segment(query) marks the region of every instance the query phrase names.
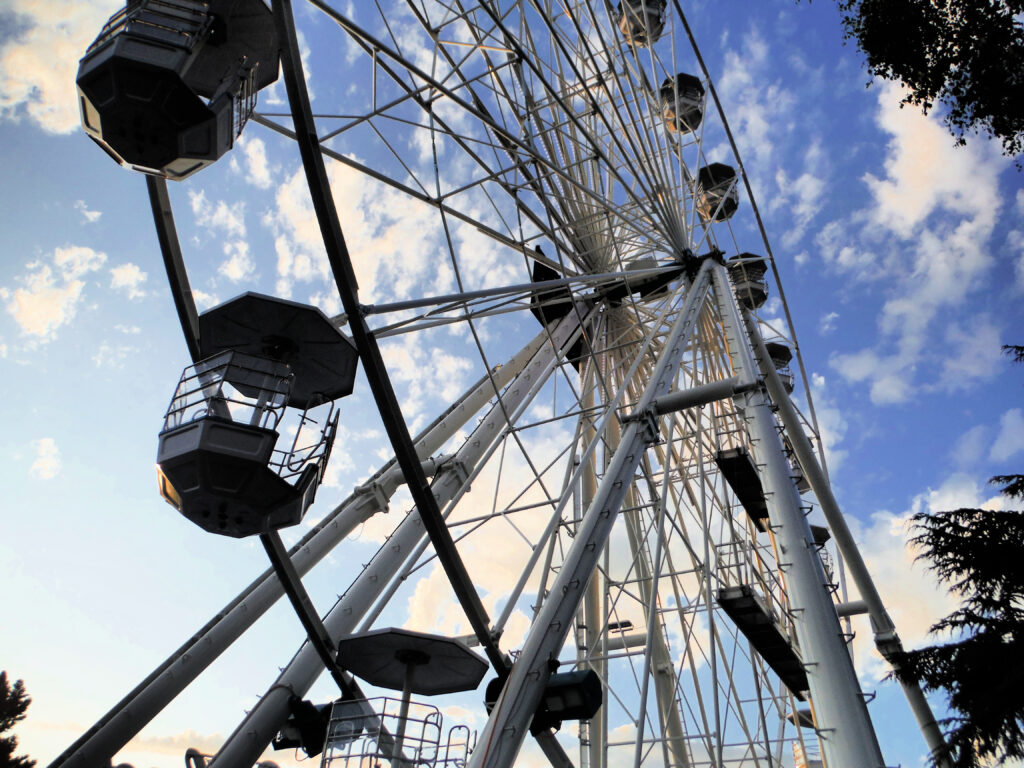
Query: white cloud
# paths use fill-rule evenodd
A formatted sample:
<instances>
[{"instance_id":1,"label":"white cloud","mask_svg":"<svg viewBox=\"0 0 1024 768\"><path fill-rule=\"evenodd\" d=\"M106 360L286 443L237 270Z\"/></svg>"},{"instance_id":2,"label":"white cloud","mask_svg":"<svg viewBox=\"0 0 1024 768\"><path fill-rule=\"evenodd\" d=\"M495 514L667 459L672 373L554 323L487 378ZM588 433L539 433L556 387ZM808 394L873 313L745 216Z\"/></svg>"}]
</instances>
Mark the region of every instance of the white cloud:
<instances>
[{"instance_id":1,"label":"white cloud","mask_svg":"<svg viewBox=\"0 0 1024 768\"><path fill-rule=\"evenodd\" d=\"M201 290L193 288L191 292L197 307L200 311L219 304L220 300L218 295L205 292Z\"/></svg>"},{"instance_id":2,"label":"white cloud","mask_svg":"<svg viewBox=\"0 0 1024 768\"><path fill-rule=\"evenodd\" d=\"M898 355L881 357L874 350L867 349L854 353L834 356L830 361L830 366L836 370L846 379L851 382L870 382L870 395L872 402L878 405L905 402L909 397L912 391L909 375L913 374L913 368L907 369L906 361Z\"/></svg>"},{"instance_id":3,"label":"white cloud","mask_svg":"<svg viewBox=\"0 0 1024 768\"><path fill-rule=\"evenodd\" d=\"M1014 261L1015 287L1019 291L1024 291L1024 230L1013 229L1007 235L1007 245L1012 252L1017 254Z\"/></svg>"},{"instance_id":4,"label":"white cloud","mask_svg":"<svg viewBox=\"0 0 1024 768\"><path fill-rule=\"evenodd\" d=\"M313 294L309 298L309 303L317 307L330 317L341 314L343 310L340 297L336 289L332 286L321 292Z\"/></svg>"},{"instance_id":5,"label":"white cloud","mask_svg":"<svg viewBox=\"0 0 1024 768\"><path fill-rule=\"evenodd\" d=\"M54 439L49 437L31 441L36 457L30 469L30 473L35 477L46 480L55 478L59 474L61 467L60 454Z\"/></svg>"},{"instance_id":6,"label":"white cloud","mask_svg":"<svg viewBox=\"0 0 1024 768\"><path fill-rule=\"evenodd\" d=\"M950 453L951 458L957 467L961 469L967 468L976 464L984 454L987 443L988 429L983 425L977 425L966 432L957 439Z\"/></svg>"},{"instance_id":7,"label":"white cloud","mask_svg":"<svg viewBox=\"0 0 1024 768\"><path fill-rule=\"evenodd\" d=\"M5 288L0 290L0 298L4 299L7 311L12 315L24 334L38 337L43 341L52 341L56 336L56 331L74 316L84 285L82 281L73 281L59 285L48 265L40 265L21 280L25 284L12 292Z\"/></svg>"},{"instance_id":8,"label":"white cloud","mask_svg":"<svg viewBox=\"0 0 1024 768\"><path fill-rule=\"evenodd\" d=\"M361 300L371 301L378 296L379 286L386 285L389 298L407 298L418 284L444 274L443 263L448 257L440 242L440 220L432 208L412 200L393 189L339 163L332 163L328 167L332 190L358 282ZM315 216L303 172L299 168L277 189L275 209L263 219L275 235L278 280L276 289L279 295L290 296L295 283L321 283L325 289L333 282L318 222ZM482 270L484 275L502 274L499 269Z\"/></svg>"},{"instance_id":9,"label":"white cloud","mask_svg":"<svg viewBox=\"0 0 1024 768\"><path fill-rule=\"evenodd\" d=\"M297 29L296 34L299 50L300 58L309 99L312 102L315 98L312 79L312 70L309 61L311 50L303 32L301 29Z\"/></svg>"},{"instance_id":10,"label":"white cloud","mask_svg":"<svg viewBox=\"0 0 1024 768\"><path fill-rule=\"evenodd\" d=\"M240 141L242 153L245 163L245 169L248 181L260 189L268 189L272 182L272 173L268 161L265 144L258 136Z\"/></svg>"},{"instance_id":11,"label":"white cloud","mask_svg":"<svg viewBox=\"0 0 1024 768\"><path fill-rule=\"evenodd\" d=\"M225 254L228 258L218 267L218 272L233 282L237 283L255 274L255 265L249 253L249 246L244 240L233 240L225 242L223 249Z\"/></svg>"},{"instance_id":12,"label":"white cloud","mask_svg":"<svg viewBox=\"0 0 1024 768\"><path fill-rule=\"evenodd\" d=\"M75 80L78 62L107 19L122 3L117 0L96 0L89 2L74 0L6 0L2 14L7 29L19 30L0 46L0 118L17 121L24 115L47 132L61 134L72 133L80 125Z\"/></svg>"},{"instance_id":13,"label":"white cloud","mask_svg":"<svg viewBox=\"0 0 1024 768\"><path fill-rule=\"evenodd\" d=\"M53 260L55 264L61 271L65 280L75 280L90 272L98 270L106 261L106 255L87 247L72 246L68 247L55 249Z\"/></svg>"},{"instance_id":14,"label":"white cloud","mask_svg":"<svg viewBox=\"0 0 1024 768\"><path fill-rule=\"evenodd\" d=\"M793 95L776 83L771 83L768 76L769 52L768 44L755 27L744 36L742 50L727 50L723 74L718 81L718 89L721 94L739 145L745 148L751 148L757 160L752 166L767 167L772 160L774 145L772 134L788 122L787 117L794 104Z\"/></svg>"},{"instance_id":15,"label":"white cloud","mask_svg":"<svg viewBox=\"0 0 1024 768\"><path fill-rule=\"evenodd\" d=\"M87 223L95 223L102 216L102 212L89 209L83 200L76 200L73 207L80 212Z\"/></svg>"},{"instance_id":16,"label":"white cloud","mask_svg":"<svg viewBox=\"0 0 1024 768\"><path fill-rule=\"evenodd\" d=\"M111 369L119 369L123 367L125 361L132 355L137 352L136 348L128 345L118 344L113 345L107 342L102 342L96 352L92 357L93 362L98 368Z\"/></svg>"},{"instance_id":17,"label":"white cloud","mask_svg":"<svg viewBox=\"0 0 1024 768\"><path fill-rule=\"evenodd\" d=\"M838 312L832 311L822 317L819 324L819 334L824 335L833 332L836 328L836 322L840 316Z\"/></svg>"},{"instance_id":18,"label":"white cloud","mask_svg":"<svg viewBox=\"0 0 1024 768\"><path fill-rule=\"evenodd\" d=\"M230 237L244 238L246 234L244 215L245 204L242 200L230 206L222 200L212 205L207 199L204 190L189 190L189 197L192 210L198 225L206 228L213 232L218 232Z\"/></svg>"},{"instance_id":19,"label":"white cloud","mask_svg":"<svg viewBox=\"0 0 1024 768\"><path fill-rule=\"evenodd\" d=\"M886 176L883 180L868 172L864 178L876 202L871 215L875 222L906 239L913 236L916 228L925 222L931 213L942 208L963 211L975 216L998 209L998 194L992 171L1005 164L994 146L978 143L975 147L954 147L952 138L941 123L914 110L900 108L904 90L892 82L879 83L877 120L880 128L891 135L884 167ZM964 179L972 179L972 184L965 184Z\"/></svg>"},{"instance_id":20,"label":"white cloud","mask_svg":"<svg viewBox=\"0 0 1024 768\"><path fill-rule=\"evenodd\" d=\"M439 347L432 347L424 343L423 338L408 333L397 339L384 340L381 345L381 353L393 381L406 385L406 390L402 400L403 413L409 421L422 414L427 399L438 398L443 402L449 402L459 395L465 387L467 374L474 368L471 359L458 356ZM427 380L422 373L427 370L431 371L431 377Z\"/></svg>"},{"instance_id":21,"label":"white cloud","mask_svg":"<svg viewBox=\"0 0 1024 768\"><path fill-rule=\"evenodd\" d=\"M156 755L172 755L176 757L182 754L191 747L205 754L214 754L224 744L224 737L220 734L202 734L192 730L188 730L182 733L168 736L146 735L140 735L135 737L124 746L124 755L145 753L149 756Z\"/></svg>"},{"instance_id":22,"label":"white cloud","mask_svg":"<svg viewBox=\"0 0 1024 768\"><path fill-rule=\"evenodd\" d=\"M111 279L110 287L116 290L124 291L130 300L139 299L146 296L146 291L140 287L147 279L147 274L141 270L139 266L130 262L110 269Z\"/></svg>"},{"instance_id":23,"label":"white cloud","mask_svg":"<svg viewBox=\"0 0 1024 768\"><path fill-rule=\"evenodd\" d=\"M835 220L825 225L815 237L815 243L818 247L819 255L826 264L835 267L838 271L849 274L854 280L868 280L878 276L877 255L874 249L861 247L854 245L855 239L844 222Z\"/></svg>"},{"instance_id":24,"label":"white cloud","mask_svg":"<svg viewBox=\"0 0 1024 768\"><path fill-rule=\"evenodd\" d=\"M791 224L783 236L782 243L788 249L795 247L802 238L808 227L823 207L826 191L826 179L820 175L825 166L820 141L815 140L804 155L804 172L792 180L781 165L776 171L776 181L780 194L770 203L773 208L785 205L790 206Z\"/></svg>"},{"instance_id":25,"label":"white cloud","mask_svg":"<svg viewBox=\"0 0 1024 768\"><path fill-rule=\"evenodd\" d=\"M405 627L421 631L432 631L441 625L452 635L466 634L471 631L464 613L455 597L448 579L443 569L439 564L435 564L427 577L419 580L408 602L409 615Z\"/></svg>"},{"instance_id":26,"label":"white cloud","mask_svg":"<svg viewBox=\"0 0 1024 768\"><path fill-rule=\"evenodd\" d=\"M970 318L970 325L965 329L958 323L951 324L946 331L945 343L946 356L942 364L942 371L940 385L945 391L955 391L968 389L978 381L991 378L997 374L1003 359L1000 342L1000 333L998 328L986 315Z\"/></svg>"},{"instance_id":27,"label":"white cloud","mask_svg":"<svg viewBox=\"0 0 1024 768\"><path fill-rule=\"evenodd\" d=\"M997 178L1007 162L993 143L978 142L965 147L955 148L945 128L934 118L898 108L902 91L892 84L879 84L877 124L890 137L883 166L884 179L870 172L864 176L873 204L843 220L829 223L816 238L826 261L859 277L884 278L888 296L878 317L879 337L872 347L833 358L833 365L850 380L869 383L875 404L903 402L921 385L948 390L966 388L994 373L994 351L981 348L984 342L998 347L998 329L983 317L957 318L956 311L965 306L971 293L980 288L995 262L989 247L1002 201ZM957 356L949 359L940 338L959 347ZM884 240L888 250L877 253ZM972 345L970 335L980 333Z\"/></svg>"},{"instance_id":28,"label":"white cloud","mask_svg":"<svg viewBox=\"0 0 1024 768\"><path fill-rule=\"evenodd\" d=\"M1024 451L1024 412L1019 408L1012 408L1004 413L1000 420L999 432L990 450L989 458L993 461L1004 462Z\"/></svg>"},{"instance_id":29,"label":"white cloud","mask_svg":"<svg viewBox=\"0 0 1024 768\"><path fill-rule=\"evenodd\" d=\"M85 283L81 278L91 272L98 270L106 260L106 255L86 247L73 246L56 249L52 258L54 269L48 264L33 262L25 266L28 272L17 279L22 285L12 290L7 287L0 288L0 298L25 335L32 337L38 342L48 342L56 338L56 331L73 318L81 301Z\"/></svg>"},{"instance_id":30,"label":"white cloud","mask_svg":"<svg viewBox=\"0 0 1024 768\"><path fill-rule=\"evenodd\" d=\"M848 428L848 424L835 402L828 393L826 377L814 372L811 377L811 384L820 436L824 447L828 466L832 470L836 469L842 464L848 452L839 448L840 444L845 436Z\"/></svg>"}]
</instances>

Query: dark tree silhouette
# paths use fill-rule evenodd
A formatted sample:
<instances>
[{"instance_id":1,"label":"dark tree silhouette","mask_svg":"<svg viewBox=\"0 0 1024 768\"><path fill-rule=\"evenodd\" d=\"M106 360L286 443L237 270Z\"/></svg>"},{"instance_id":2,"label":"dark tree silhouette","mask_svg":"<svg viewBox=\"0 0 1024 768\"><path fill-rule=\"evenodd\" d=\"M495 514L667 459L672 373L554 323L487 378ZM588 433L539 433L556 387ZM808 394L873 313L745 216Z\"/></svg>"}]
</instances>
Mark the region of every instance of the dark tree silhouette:
<instances>
[{"instance_id":1,"label":"dark tree silhouette","mask_svg":"<svg viewBox=\"0 0 1024 768\"><path fill-rule=\"evenodd\" d=\"M1005 155L1020 156L1024 148L1024 30L1018 18L1024 11L1024 0L837 0L847 39L853 39L866 57L870 74L902 83L909 89L902 103L917 106L927 113L936 103L946 107L945 122L959 144L965 143L965 134L979 131L1000 140Z\"/></svg>"},{"instance_id":2,"label":"dark tree silhouette","mask_svg":"<svg viewBox=\"0 0 1024 768\"><path fill-rule=\"evenodd\" d=\"M900 679L919 681L927 691L945 691L954 714L943 722L951 760L957 768L972 768L1009 758L1024 759L1024 555L1024 511L993 511L967 508L935 514L915 514L912 542L920 548L920 557L961 600L960 607L931 628L932 633L951 635L950 642L903 653L897 661ZM1024 474L994 476L991 481L1007 497L1024 502ZM1024 362L1024 346L1003 347L1017 362Z\"/></svg>"},{"instance_id":3,"label":"dark tree silhouette","mask_svg":"<svg viewBox=\"0 0 1024 768\"><path fill-rule=\"evenodd\" d=\"M1004 345L1003 350L1017 362L1024 362L1024 346L1018 345Z\"/></svg>"},{"instance_id":4,"label":"dark tree silhouette","mask_svg":"<svg viewBox=\"0 0 1024 768\"><path fill-rule=\"evenodd\" d=\"M25 718L25 713L32 699L26 694L22 680L18 680L11 686L8 682L6 671L0 671L0 734L5 733L14 727L17 723ZM13 734L0 737L0 768L32 768L37 762L24 756L15 757L14 752L17 747L17 739Z\"/></svg>"}]
</instances>

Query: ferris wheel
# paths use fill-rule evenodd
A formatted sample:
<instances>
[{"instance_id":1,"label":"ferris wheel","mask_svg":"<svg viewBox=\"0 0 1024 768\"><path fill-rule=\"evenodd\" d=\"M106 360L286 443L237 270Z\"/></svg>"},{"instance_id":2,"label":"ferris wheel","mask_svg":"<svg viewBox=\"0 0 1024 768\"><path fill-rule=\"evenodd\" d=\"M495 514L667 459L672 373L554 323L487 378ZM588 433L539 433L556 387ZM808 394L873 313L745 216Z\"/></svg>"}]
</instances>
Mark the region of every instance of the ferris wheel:
<instances>
[{"instance_id":1,"label":"ferris wheel","mask_svg":"<svg viewBox=\"0 0 1024 768\"><path fill-rule=\"evenodd\" d=\"M62 755L54 766L102 765L282 596L290 598L310 636L215 756L186 755L195 768L252 766L270 743L304 750L332 768L377 764L511 766L529 750L556 766L883 766L882 757L850 657L849 617L869 613L879 648L890 657L900 644L828 486L812 411L791 402L799 353L784 302L764 312L774 268L767 242L750 246L754 209L739 158L720 160L731 139L679 3L662 0L472 2L411 0L398 10L311 1L301 21L318 24L318 71L331 71L345 84L309 103L290 2L135 0L111 19L83 60L79 75L85 128L117 161L145 172L164 258L192 360L174 394L160 438L160 490L185 517L214 534L261 537L273 565ZM294 138L344 313L329 317L312 307L251 292L199 315L192 300L164 179L185 181L228 153L243 130ZM343 500L319 500L333 509L289 551L276 532L304 517L330 464L347 446L334 444L358 365L368 379L393 458ZM301 578L363 525L401 502L388 537L332 607L311 605ZM448 393L453 367L475 382L411 434L386 361L409 349L422 350L415 386ZM377 266L369 238L359 238L350 255L338 214L356 182L371 191L408 257ZM452 597L430 630L460 638L382 628L407 621L406 606L430 587ZM277 113L254 106L276 73L280 56L289 109ZM932 750L942 742L919 688L905 688ZM332 708L304 698L326 667L341 690ZM443 713L451 700L480 711L478 734ZM364 303L356 277L373 285L373 304ZM402 694L366 696L365 685ZM846 597L849 578L862 600ZM426 229L401 232L404 220Z\"/></svg>"}]
</instances>

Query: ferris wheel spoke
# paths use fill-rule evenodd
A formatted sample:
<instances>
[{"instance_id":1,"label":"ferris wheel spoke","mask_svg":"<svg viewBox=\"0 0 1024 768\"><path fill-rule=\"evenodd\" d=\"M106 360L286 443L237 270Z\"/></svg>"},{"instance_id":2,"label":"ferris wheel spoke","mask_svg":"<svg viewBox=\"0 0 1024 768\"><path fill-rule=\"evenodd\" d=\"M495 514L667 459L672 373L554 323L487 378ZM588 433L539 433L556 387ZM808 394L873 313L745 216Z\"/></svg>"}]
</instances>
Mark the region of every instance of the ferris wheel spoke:
<instances>
[{"instance_id":1,"label":"ferris wheel spoke","mask_svg":"<svg viewBox=\"0 0 1024 768\"><path fill-rule=\"evenodd\" d=\"M626 135L631 159L645 169L650 179L649 186L662 192L650 196L649 206L661 211L661 220L668 222L678 218L678 213L668 206L669 197L666 193L673 188L667 176L664 149L657 146L657 139L653 124L644 111L633 108L646 101L650 89L644 78L640 79L641 91L637 91L635 78L627 77L633 57L621 57L621 48L616 48L624 65L621 70L611 66L603 70L598 88L604 92L606 102L617 105L614 110L595 110L615 123L605 123L606 129L611 136ZM585 9L590 17L591 26L596 32L600 49L592 45L573 16L577 37L581 42L582 54L590 62L592 70L599 71L610 62L603 54L598 54L598 50L609 50L591 5ZM608 79L615 83L615 89L609 88ZM614 93L623 94L622 98L616 100ZM647 145L641 150L640 144Z\"/></svg>"},{"instance_id":2,"label":"ferris wheel spoke","mask_svg":"<svg viewBox=\"0 0 1024 768\"><path fill-rule=\"evenodd\" d=\"M321 0L308 0L326 14L342 28L365 46L366 50L385 55L396 63L394 68L388 66L386 70L399 87L411 88L415 86L404 83L398 73L403 70L412 74L418 80L436 90L482 124L490 129L507 151L510 146L522 151L526 149L511 132L495 122L469 86L468 92L474 103L467 102L453 90L405 59L392 49ZM524 206L519 206L523 213L529 217L534 225L544 229L543 222L535 213ZM463 141L459 145L486 171L490 167L466 147ZM436 118L429 103L419 100L422 108ZM446 132L447 136L458 137L454 132ZM559 169L552 167L550 171L557 173Z\"/></svg>"},{"instance_id":3,"label":"ferris wheel spoke","mask_svg":"<svg viewBox=\"0 0 1024 768\"><path fill-rule=\"evenodd\" d=\"M585 128L580 119L566 103L555 87L545 78L543 73L519 42L513 42L512 46L519 57L519 65L528 69L549 98L557 105L560 115L567 117L573 128L586 139L584 144L587 154L595 155L608 163L606 170L621 184L626 194L636 204L652 193L649 189L642 189L640 196L631 191L632 187L619 173L617 164L608 162L609 158L602 147ZM504 34L511 40L511 34L491 10L488 5L483 5L494 22L500 26ZM548 155L557 155L552 145L548 144ZM523 87L524 94L529 94L530 90L524 82ZM528 111L531 98L526 96L526 104ZM575 73L579 78L579 72L575 69ZM579 189L578 184L573 189Z\"/></svg>"},{"instance_id":4,"label":"ferris wheel spoke","mask_svg":"<svg viewBox=\"0 0 1024 768\"><path fill-rule=\"evenodd\" d=\"M637 149L635 131L646 122L646 117L630 112L629 100L624 100L619 106L625 107L625 112L620 109L594 111L602 120L609 119L616 121L614 125L604 121L604 126L608 134L614 140L621 135L626 137L626 143L617 142L611 146L617 146L622 156L630 156L638 160L643 160L648 156ZM571 60L580 56L589 64L592 71L600 72L603 62L598 60L596 49L590 45L574 14L570 13L566 17L573 22L576 40L580 41L574 49L570 48L572 41L567 41L563 36L558 34L551 18L544 14L539 14L550 31L552 39L556 41L562 54L558 62L568 61L574 77L579 81L583 81L582 73ZM614 98L603 77L598 87L604 91L606 100L614 104ZM661 169L657 165L644 166L652 178L658 175ZM600 29L593 15L593 9L589 7L593 27L600 36ZM604 72L618 79L619 73L612 67ZM620 82L619 92L626 93L621 87L624 83ZM533 6L540 10L535 0ZM563 80L565 74L559 73Z\"/></svg>"}]
</instances>

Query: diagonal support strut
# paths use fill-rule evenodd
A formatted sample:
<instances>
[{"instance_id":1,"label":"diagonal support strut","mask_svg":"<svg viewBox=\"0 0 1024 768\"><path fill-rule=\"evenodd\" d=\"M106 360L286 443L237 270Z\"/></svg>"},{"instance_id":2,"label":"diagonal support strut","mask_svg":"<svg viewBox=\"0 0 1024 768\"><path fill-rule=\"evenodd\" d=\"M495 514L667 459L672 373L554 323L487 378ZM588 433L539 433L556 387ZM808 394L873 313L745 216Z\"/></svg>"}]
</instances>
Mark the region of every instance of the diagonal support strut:
<instances>
[{"instance_id":1,"label":"diagonal support strut","mask_svg":"<svg viewBox=\"0 0 1024 768\"><path fill-rule=\"evenodd\" d=\"M508 669L508 661L489 632L489 619L445 524L420 464L375 338L370 331L359 306L356 277L338 217L320 149L301 65L290 0L274 0L273 12L278 38L282 42L281 63L296 134L311 196L330 264L344 309L349 318L349 326L386 431L431 541L459 601L492 666L501 671Z\"/></svg>"}]
</instances>

